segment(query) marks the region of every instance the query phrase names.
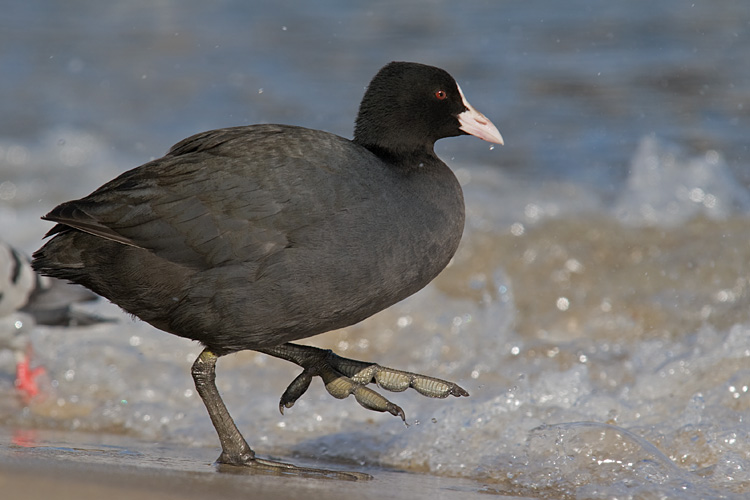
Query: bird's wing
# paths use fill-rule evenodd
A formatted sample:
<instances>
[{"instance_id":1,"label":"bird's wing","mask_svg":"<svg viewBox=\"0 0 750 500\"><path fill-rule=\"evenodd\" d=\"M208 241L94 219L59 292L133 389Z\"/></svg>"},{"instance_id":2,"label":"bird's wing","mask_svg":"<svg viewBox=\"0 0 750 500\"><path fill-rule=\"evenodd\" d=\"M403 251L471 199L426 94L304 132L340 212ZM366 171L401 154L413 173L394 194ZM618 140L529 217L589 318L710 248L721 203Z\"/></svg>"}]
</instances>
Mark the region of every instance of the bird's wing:
<instances>
[{"instance_id":1,"label":"bird's wing","mask_svg":"<svg viewBox=\"0 0 750 500\"><path fill-rule=\"evenodd\" d=\"M335 211L336 197L320 199L314 187L332 181L331 176L341 175L341 166L329 164L309 151L316 141L345 141L337 136L311 130L269 125L217 130L196 135L175 145L167 155L123 174L83 199L61 204L43 218L59 223L49 234L54 234L69 227L124 244L149 250L170 261L196 268L214 267L226 262L257 261L295 244L289 237L297 226L315 224L317 219ZM278 140L279 133L284 136L283 141ZM284 211L285 217L276 217Z\"/></svg>"}]
</instances>

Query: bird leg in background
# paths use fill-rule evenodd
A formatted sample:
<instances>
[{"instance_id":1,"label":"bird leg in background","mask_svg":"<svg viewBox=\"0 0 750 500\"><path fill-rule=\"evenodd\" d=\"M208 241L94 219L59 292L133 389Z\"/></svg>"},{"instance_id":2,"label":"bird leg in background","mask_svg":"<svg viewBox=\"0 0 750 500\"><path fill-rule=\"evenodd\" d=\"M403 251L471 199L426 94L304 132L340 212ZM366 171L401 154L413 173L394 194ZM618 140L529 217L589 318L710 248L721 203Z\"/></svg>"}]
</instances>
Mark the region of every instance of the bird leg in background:
<instances>
[{"instance_id":1,"label":"bird leg in background","mask_svg":"<svg viewBox=\"0 0 750 500\"><path fill-rule=\"evenodd\" d=\"M306 391L313 377L321 376L327 390L334 398L343 399L352 394L360 405L371 410L390 413L405 420L405 415L402 409L373 390L366 387L367 384L374 382L383 389L394 392L401 392L411 387L424 396L435 398L444 398L450 395L458 397L469 395L467 391L454 383L423 375L387 368L376 364L340 357L331 351L310 346L287 343L275 347L255 349L260 352L295 363L305 370L289 385L280 400L280 411L291 407Z\"/></svg>"},{"instance_id":2,"label":"bird leg in background","mask_svg":"<svg viewBox=\"0 0 750 500\"><path fill-rule=\"evenodd\" d=\"M30 343L26 349L26 353L18 352L16 355L16 376L15 385L17 389L21 394L24 400L29 400L35 396L40 392L37 382L37 378L46 373L45 368L41 366L31 369L31 361L33 350Z\"/></svg>"}]
</instances>

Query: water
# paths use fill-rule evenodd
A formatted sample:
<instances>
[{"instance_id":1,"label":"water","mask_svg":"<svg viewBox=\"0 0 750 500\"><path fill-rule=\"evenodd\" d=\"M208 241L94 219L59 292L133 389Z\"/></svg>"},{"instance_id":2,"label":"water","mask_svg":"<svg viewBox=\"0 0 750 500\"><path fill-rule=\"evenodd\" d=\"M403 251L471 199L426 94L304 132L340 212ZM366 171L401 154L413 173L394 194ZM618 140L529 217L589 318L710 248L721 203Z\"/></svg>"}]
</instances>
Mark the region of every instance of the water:
<instances>
[{"instance_id":1,"label":"water","mask_svg":"<svg viewBox=\"0 0 750 500\"><path fill-rule=\"evenodd\" d=\"M445 67L457 78L470 101L496 123L508 145L494 148L468 137L440 141L437 151L455 169L465 189L468 217L464 240L452 265L426 290L361 324L309 340L345 355L455 380L472 393L470 398L430 401L408 392L391 396L406 411L409 428L390 416L365 412L353 400L335 401L318 384L282 417L277 399L298 370L287 363L244 352L219 361L218 385L245 436L260 453L298 454L473 478L484 483L487 492L558 498L743 497L750 489L750 389L749 194L750 15L744 2L578 2L550 2L383 2L363 8L354 3L206 2L16 2L0 16L0 88L7 98L0 100L0 221L3 237L31 253L50 225L37 218L59 202L83 196L116 174L159 155L186 135L211 128L260 122L293 123L349 136L363 88L378 68L390 60L413 60ZM215 435L193 387L188 370L200 347L130 320L110 304L91 305L97 313L119 318L119 323L65 330L38 327L30 332L38 363L47 366L47 396L26 405L12 397L12 354L0 352L0 417L7 425L125 433L147 439L217 447Z\"/></svg>"}]
</instances>

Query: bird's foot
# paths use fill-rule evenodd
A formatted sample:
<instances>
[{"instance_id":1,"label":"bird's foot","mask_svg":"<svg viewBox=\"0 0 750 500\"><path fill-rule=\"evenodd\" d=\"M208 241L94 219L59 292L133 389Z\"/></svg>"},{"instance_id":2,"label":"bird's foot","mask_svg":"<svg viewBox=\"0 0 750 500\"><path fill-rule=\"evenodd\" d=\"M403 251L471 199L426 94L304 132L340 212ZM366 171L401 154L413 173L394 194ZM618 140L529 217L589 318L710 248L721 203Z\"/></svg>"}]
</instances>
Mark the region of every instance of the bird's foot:
<instances>
[{"instance_id":1,"label":"bird's foot","mask_svg":"<svg viewBox=\"0 0 750 500\"><path fill-rule=\"evenodd\" d=\"M278 475L352 481L373 479L370 475L365 473L344 471L339 471L297 466L291 463L259 458L254 456L230 457L225 453L216 461L220 471L238 474L251 473L256 473L272 475Z\"/></svg>"},{"instance_id":2,"label":"bird's foot","mask_svg":"<svg viewBox=\"0 0 750 500\"><path fill-rule=\"evenodd\" d=\"M366 386L373 382L385 390L399 392L412 388L422 395L433 398L444 398L452 395L458 397L469 395L467 391L454 383L428 376L384 367L376 364L340 357L331 351L292 344L285 344L276 349L304 349L304 356L290 356L288 351L283 357L300 365L305 369L287 388L280 400L280 411L290 407L306 392L313 377L320 376L323 380L327 391L334 397L340 399L353 395L360 405L370 410L390 413L405 420L405 413L400 407Z\"/></svg>"},{"instance_id":3,"label":"bird's foot","mask_svg":"<svg viewBox=\"0 0 750 500\"><path fill-rule=\"evenodd\" d=\"M17 364L16 369L16 375L15 386L22 396L27 400L32 398L40 392L36 379L46 373L44 367L31 368L29 358L28 356L24 356Z\"/></svg>"},{"instance_id":4,"label":"bird's foot","mask_svg":"<svg viewBox=\"0 0 750 500\"><path fill-rule=\"evenodd\" d=\"M213 424L217 431L222 448L222 452L217 461L221 471L236 473L258 473L278 475L291 475L305 477L315 477L325 479L356 480L371 479L369 475L360 473L336 471L303 467L299 467L289 463L258 458L242 436L228 412L219 394L215 384L215 367L218 356L209 349L204 349L193 364L192 373L198 393L205 404Z\"/></svg>"}]
</instances>

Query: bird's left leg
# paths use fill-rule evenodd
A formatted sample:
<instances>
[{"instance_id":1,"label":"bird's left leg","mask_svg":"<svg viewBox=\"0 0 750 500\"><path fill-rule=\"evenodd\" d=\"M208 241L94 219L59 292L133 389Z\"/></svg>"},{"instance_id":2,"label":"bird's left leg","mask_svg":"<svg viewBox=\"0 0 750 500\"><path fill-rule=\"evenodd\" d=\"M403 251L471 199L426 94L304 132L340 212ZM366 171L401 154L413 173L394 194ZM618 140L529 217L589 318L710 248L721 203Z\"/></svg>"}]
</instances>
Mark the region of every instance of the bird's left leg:
<instances>
[{"instance_id":1,"label":"bird's left leg","mask_svg":"<svg viewBox=\"0 0 750 500\"><path fill-rule=\"evenodd\" d=\"M454 383L428 376L384 367L376 364L340 357L331 351L310 346L287 343L275 347L255 349L260 352L295 363L305 370L289 385L280 400L280 411L291 407L306 391L313 377L320 375L328 392L336 398L341 399L353 394L360 405L371 410L390 413L405 420L405 415L402 409L375 391L365 386L373 382L385 390L399 392L412 388L424 396L438 398L468 396L468 392Z\"/></svg>"}]
</instances>

